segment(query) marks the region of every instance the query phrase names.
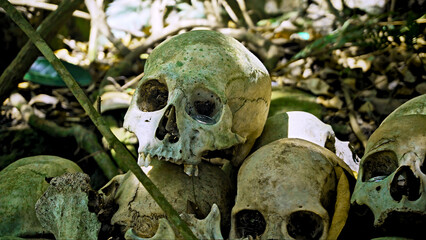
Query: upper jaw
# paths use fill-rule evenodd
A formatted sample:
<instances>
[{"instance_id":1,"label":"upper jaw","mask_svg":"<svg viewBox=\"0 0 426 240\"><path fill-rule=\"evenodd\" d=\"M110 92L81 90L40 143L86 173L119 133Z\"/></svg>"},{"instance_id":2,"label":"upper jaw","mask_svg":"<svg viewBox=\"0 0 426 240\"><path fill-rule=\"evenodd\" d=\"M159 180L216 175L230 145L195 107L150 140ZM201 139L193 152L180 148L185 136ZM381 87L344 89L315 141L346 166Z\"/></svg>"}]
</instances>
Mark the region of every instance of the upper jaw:
<instances>
[{"instance_id":1,"label":"upper jaw","mask_svg":"<svg viewBox=\"0 0 426 240\"><path fill-rule=\"evenodd\" d=\"M198 176L198 163L203 160L210 163L218 165L222 165L230 161L232 157L233 148L227 148L229 149L217 150L206 150L201 152L200 154L194 155L185 161L183 159L182 154L176 154L177 157L172 157L159 153L155 153L155 151L140 151L138 157L138 166L148 167L151 163L153 159L157 159L161 161L165 161L170 162L177 164L183 164L185 173L190 176Z\"/></svg>"}]
</instances>

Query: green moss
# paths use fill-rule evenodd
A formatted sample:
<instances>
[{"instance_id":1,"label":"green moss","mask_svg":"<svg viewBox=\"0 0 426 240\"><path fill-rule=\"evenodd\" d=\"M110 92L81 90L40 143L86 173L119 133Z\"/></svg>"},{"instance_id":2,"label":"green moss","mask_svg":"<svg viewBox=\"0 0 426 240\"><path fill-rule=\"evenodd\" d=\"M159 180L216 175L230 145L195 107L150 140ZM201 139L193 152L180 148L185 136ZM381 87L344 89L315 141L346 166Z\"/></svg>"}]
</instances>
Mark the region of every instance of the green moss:
<instances>
[{"instance_id":1,"label":"green moss","mask_svg":"<svg viewBox=\"0 0 426 240\"><path fill-rule=\"evenodd\" d=\"M28 237L34 236L38 236L44 231L39 222L36 216L34 207L36 202L42 195L49 185L47 179L62 175L66 172L83 172L74 162L55 156L40 155L33 157L23 158L11 164L0 172L0 189L2 189L0 196L0 214L1 218L0 231L0 236L20 236L24 235Z\"/></svg>"},{"instance_id":2,"label":"green moss","mask_svg":"<svg viewBox=\"0 0 426 240\"><path fill-rule=\"evenodd\" d=\"M305 92L295 89L288 87L273 88L271 99L271 103L268 117L274 116L279 113L282 113L290 111L303 111L308 112L312 114L321 119L323 108L322 106L316 103L316 97Z\"/></svg>"}]
</instances>

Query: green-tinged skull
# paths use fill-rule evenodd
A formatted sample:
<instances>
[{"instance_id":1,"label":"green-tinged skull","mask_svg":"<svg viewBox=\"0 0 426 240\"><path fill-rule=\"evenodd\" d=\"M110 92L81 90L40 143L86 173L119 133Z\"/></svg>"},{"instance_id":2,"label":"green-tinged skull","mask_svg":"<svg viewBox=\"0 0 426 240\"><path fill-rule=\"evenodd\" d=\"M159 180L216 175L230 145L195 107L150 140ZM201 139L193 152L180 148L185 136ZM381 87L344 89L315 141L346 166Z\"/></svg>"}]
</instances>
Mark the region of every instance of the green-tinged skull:
<instances>
[{"instance_id":1,"label":"green-tinged skull","mask_svg":"<svg viewBox=\"0 0 426 240\"><path fill-rule=\"evenodd\" d=\"M36 217L35 206L36 202L43 194L49 186L48 179L59 176L67 172L73 173L82 171L75 163L69 160L53 156L41 156L23 158L11 164L0 172L0 236L36 237L49 232L43 228Z\"/></svg>"},{"instance_id":2,"label":"green-tinged skull","mask_svg":"<svg viewBox=\"0 0 426 240\"><path fill-rule=\"evenodd\" d=\"M359 173L354 193L352 197L352 203L356 206L363 206L370 210L374 218L371 224L374 232L371 237L398 236L413 238L423 238L426 233L424 227L426 223L426 168L425 164L426 146L426 117L424 110L425 103L418 100L425 100L423 95L406 103L392 113L371 136L368 141L365 154L361 161Z\"/></svg>"},{"instance_id":3,"label":"green-tinged skull","mask_svg":"<svg viewBox=\"0 0 426 240\"><path fill-rule=\"evenodd\" d=\"M267 117L270 101L271 88L269 74L261 62L240 43L234 39L213 31L192 31L174 37L160 44L149 57L145 66L145 74L138 86L129 109L125 117L124 126L137 135L139 142L139 164L147 166L153 157L172 162L185 165L185 172L190 175L197 174L197 165L203 160L214 162L223 162L223 159L230 160L235 165L239 165L249 152L255 140L261 133Z\"/></svg>"}]
</instances>

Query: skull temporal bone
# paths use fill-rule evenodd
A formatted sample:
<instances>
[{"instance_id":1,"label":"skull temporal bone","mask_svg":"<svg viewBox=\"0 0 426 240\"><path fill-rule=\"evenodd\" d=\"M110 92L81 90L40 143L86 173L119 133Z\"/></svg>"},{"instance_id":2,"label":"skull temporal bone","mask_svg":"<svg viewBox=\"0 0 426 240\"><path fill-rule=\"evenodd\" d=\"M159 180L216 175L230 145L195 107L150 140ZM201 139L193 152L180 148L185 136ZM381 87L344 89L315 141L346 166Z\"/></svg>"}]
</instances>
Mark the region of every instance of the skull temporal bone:
<instances>
[{"instance_id":1,"label":"skull temporal bone","mask_svg":"<svg viewBox=\"0 0 426 240\"><path fill-rule=\"evenodd\" d=\"M230 238L245 238L249 236L261 239L326 239L328 234L330 214L333 210L335 199L336 178L333 165L337 158L333 153L317 145L301 139L280 139L262 147L247 158L239 170L236 203L232 210L231 217L231 229Z\"/></svg>"},{"instance_id":2,"label":"skull temporal bone","mask_svg":"<svg viewBox=\"0 0 426 240\"><path fill-rule=\"evenodd\" d=\"M231 161L234 165L239 165L249 152L256 138L260 135L267 117L270 101L271 88L269 74L261 62L240 43L234 39L213 31L192 31L174 37L162 43L152 53L145 64L145 76L139 83L125 118L124 126L129 130L135 133L139 141L139 165L148 165L151 158L155 156L162 160L170 161L179 164L185 164L185 171L189 174L196 173L196 165L203 159L211 160L224 158Z\"/></svg>"}]
</instances>

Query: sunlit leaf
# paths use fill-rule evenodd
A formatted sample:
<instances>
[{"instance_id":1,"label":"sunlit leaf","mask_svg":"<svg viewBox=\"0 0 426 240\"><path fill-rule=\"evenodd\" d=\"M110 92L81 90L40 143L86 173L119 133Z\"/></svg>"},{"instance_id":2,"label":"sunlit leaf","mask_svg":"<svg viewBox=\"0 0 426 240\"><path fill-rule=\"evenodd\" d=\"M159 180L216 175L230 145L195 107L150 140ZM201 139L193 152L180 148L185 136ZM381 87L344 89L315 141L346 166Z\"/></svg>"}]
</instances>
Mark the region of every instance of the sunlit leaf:
<instances>
[{"instance_id":1,"label":"sunlit leaf","mask_svg":"<svg viewBox=\"0 0 426 240\"><path fill-rule=\"evenodd\" d=\"M61 87L67 86L65 83L50 63L43 57L38 57L24 77L25 80L43 85ZM62 61L65 67L71 74L74 78L81 86L85 86L89 85L92 81L91 75L88 71L84 69L79 66L75 65Z\"/></svg>"}]
</instances>

